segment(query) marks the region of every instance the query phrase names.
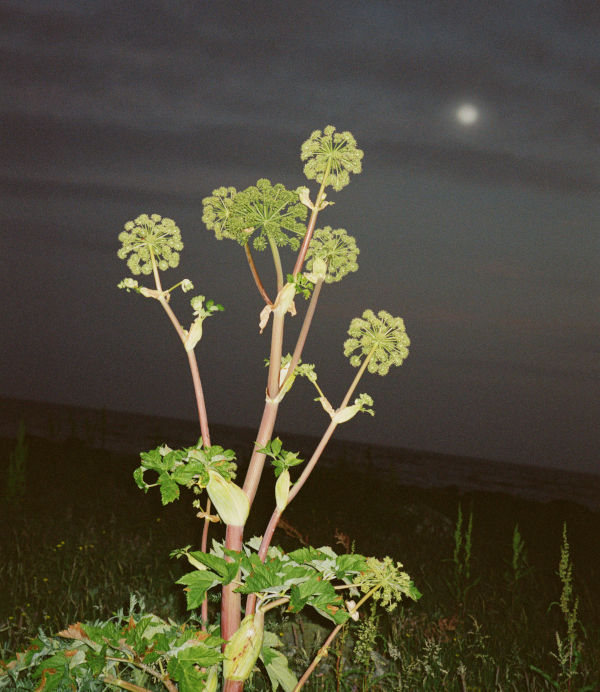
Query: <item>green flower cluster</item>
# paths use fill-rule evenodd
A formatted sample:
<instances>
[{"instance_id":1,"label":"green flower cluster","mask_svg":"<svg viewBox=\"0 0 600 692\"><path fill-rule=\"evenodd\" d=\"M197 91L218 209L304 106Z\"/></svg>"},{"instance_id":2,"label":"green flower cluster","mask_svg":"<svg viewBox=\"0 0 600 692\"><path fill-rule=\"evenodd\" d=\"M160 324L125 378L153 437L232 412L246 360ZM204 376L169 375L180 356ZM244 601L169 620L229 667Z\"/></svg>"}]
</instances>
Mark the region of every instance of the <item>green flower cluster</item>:
<instances>
[{"instance_id":1,"label":"green flower cluster","mask_svg":"<svg viewBox=\"0 0 600 692\"><path fill-rule=\"evenodd\" d=\"M272 185L268 179L259 179L255 185L236 193L234 188L220 188L214 191L212 196L203 200L204 209L203 220L209 230L214 230L217 239L226 238L234 239L242 245L246 244L252 234L256 233L253 242L254 249L264 250L270 240L278 246L288 245L294 250L298 249L300 242L307 229L303 222L306 218L308 208L299 201L298 192L288 190L281 184Z\"/></svg>"},{"instance_id":2,"label":"green flower cluster","mask_svg":"<svg viewBox=\"0 0 600 692\"><path fill-rule=\"evenodd\" d=\"M209 230L214 230L217 239L230 238L231 240L235 237L228 232L227 226L234 198L237 193L235 187L221 187L214 190L211 196L202 199L203 209L202 221Z\"/></svg>"},{"instance_id":3,"label":"green flower cluster","mask_svg":"<svg viewBox=\"0 0 600 692\"><path fill-rule=\"evenodd\" d=\"M421 596L407 573L400 569L404 566L399 562L395 564L389 556L380 561L373 557L367 557L367 569L356 577L354 583L365 594L374 590L373 599L385 608L388 612L392 612L403 596L407 596L414 600L418 600Z\"/></svg>"},{"instance_id":4,"label":"green flower cluster","mask_svg":"<svg viewBox=\"0 0 600 692\"><path fill-rule=\"evenodd\" d=\"M331 185L334 190L338 191L350 183L349 173L357 174L361 172L364 152L357 148L356 141L352 134L346 131L339 133L333 125L327 125L322 133L321 129L313 131L309 139L302 144L301 151L301 160L306 162L304 168L304 173L308 179L313 179L322 184L325 178L325 185Z\"/></svg>"},{"instance_id":5,"label":"green flower cluster","mask_svg":"<svg viewBox=\"0 0 600 692\"><path fill-rule=\"evenodd\" d=\"M366 310L360 318L354 318L351 322L348 333L351 338L344 343L344 355L350 358L350 364L356 367L360 366L364 356L370 356L368 367L369 372L386 375L392 365L400 366L409 353L408 348L410 341L406 333L402 318L396 318L384 310L379 311L376 316L372 310Z\"/></svg>"},{"instance_id":6,"label":"green flower cluster","mask_svg":"<svg viewBox=\"0 0 600 692\"><path fill-rule=\"evenodd\" d=\"M183 247L180 230L172 219L164 218L157 214L148 215L143 213L133 221L129 221L124 225L125 230L119 234L119 240L123 246L117 252L119 258L126 259L130 254L127 264L132 274L152 274L153 260L161 271L172 267L177 267L179 263L179 252Z\"/></svg>"},{"instance_id":7,"label":"green flower cluster","mask_svg":"<svg viewBox=\"0 0 600 692\"><path fill-rule=\"evenodd\" d=\"M329 225L315 231L306 256L306 267L309 272L313 272L315 260L320 259L325 261L327 268L325 278L325 283L331 283L339 281L350 272L358 271L357 257L360 252L353 237L348 234L345 229L332 229Z\"/></svg>"}]
</instances>

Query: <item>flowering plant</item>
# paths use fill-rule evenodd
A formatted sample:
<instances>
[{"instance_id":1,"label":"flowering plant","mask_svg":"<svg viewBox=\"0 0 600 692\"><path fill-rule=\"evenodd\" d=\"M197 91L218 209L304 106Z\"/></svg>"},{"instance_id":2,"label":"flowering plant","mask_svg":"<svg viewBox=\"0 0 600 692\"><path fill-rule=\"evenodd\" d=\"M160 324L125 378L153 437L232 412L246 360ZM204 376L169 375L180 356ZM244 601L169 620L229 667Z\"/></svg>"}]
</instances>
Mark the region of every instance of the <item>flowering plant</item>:
<instances>
[{"instance_id":1,"label":"flowering plant","mask_svg":"<svg viewBox=\"0 0 600 692\"><path fill-rule=\"evenodd\" d=\"M153 275L153 286L140 286L137 279L126 277L118 286L160 303L172 324L186 352L194 387L200 432L199 441L181 450L164 444L143 454L133 480L144 493L158 487L164 505L179 499L187 490L203 527L199 550L187 545L171 554L188 562L192 569L177 580L184 588L188 609L201 611L197 625L180 628L153 615L144 615L132 604L130 615L102 625L72 624L59 635L63 644L41 642L42 649L18 658L8 673L16 681L21 671L44 664L44 689L59 689L66 680L88 690L94 677L122 689L148 690L154 684L171 691L216 690L221 678L224 692L240 692L260 659L273 686L288 692L301 689L342 627L371 599L390 610L405 596L415 600L421 596L400 563L352 553L338 555L330 547L303 547L288 553L271 543L283 513L309 479L335 429L362 411L374 415L372 396L354 393L365 371L384 375L408 356L409 341L402 319L383 311L366 310L350 324L343 352L357 371L338 407L330 403L317 379L316 366L301 359L323 284L337 282L356 270L359 251L355 239L343 229L315 228L318 214L332 203L325 198L327 187L340 192L361 169L363 154L352 135L329 126L313 132L300 149L306 177L320 184L313 203L308 187L291 190L263 179L239 193L234 187L219 187L203 200L205 225L219 239L235 240L242 247L258 293L257 327L270 333L265 404L248 467L240 484L235 451L213 444L195 348L203 336L206 319L224 308L201 294L190 299L194 319L184 328L169 303L173 290L193 291L193 283L187 278L164 290L160 273L178 266L182 244L180 231L173 220L145 213L126 224L119 237L122 246L118 253L134 275ZM298 378L305 378L317 389L317 400L328 417L327 427L308 461L288 450L274 433L278 409ZM305 673L298 680L280 649L280 638L265 626L265 614L278 607L293 615L309 607L331 623L332 631ZM272 513L262 535L244 539L244 529L260 485L267 458L272 464L276 481ZM295 299L299 293L309 300L293 350L286 355L283 350L286 321L297 314ZM252 250L268 250L272 257L275 282L269 290L254 262ZM280 249L296 251L294 270L285 274ZM225 541L209 540L210 526L219 521L225 526ZM220 623L209 607L209 594L220 595Z\"/></svg>"}]
</instances>

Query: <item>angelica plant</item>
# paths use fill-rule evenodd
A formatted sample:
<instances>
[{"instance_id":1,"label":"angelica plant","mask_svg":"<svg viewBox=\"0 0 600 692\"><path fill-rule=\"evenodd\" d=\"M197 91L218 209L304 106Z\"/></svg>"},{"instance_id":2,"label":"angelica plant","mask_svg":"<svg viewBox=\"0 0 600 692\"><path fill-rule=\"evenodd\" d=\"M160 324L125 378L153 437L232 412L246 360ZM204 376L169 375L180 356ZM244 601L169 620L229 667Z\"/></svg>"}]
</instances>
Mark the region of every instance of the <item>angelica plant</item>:
<instances>
[{"instance_id":1,"label":"angelica plant","mask_svg":"<svg viewBox=\"0 0 600 692\"><path fill-rule=\"evenodd\" d=\"M139 689L140 675L159 681L168 690L217 690L219 674L224 692L240 692L260 659L275 689L280 686L287 692L301 688L344 625L369 599L391 611L402 598L418 599L420 595L409 576L389 558L369 558L353 553L338 555L329 547L304 547L286 554L271 541L285 510L308 481L336 429L361 413L374 414L374 400L368 393L356 391L365 373L384 375L407 359L410 342L402 319L382 310L367 310L351 321L343 350L350 363L348 388L338 405L329 401L315 364L301 361L322 288L357 272L359 250L355 239L343 228L317 227L318 215L332 205L327 193L342 191L361 170L363 154L352 135L329 126L313 132L300 148L305 175L320 186L313 196L308 186L291 190L263 178L244 190L222 185L203 199L203 222L218 240L231 240L233 247L242 250L257 292L256 327L268 339L265 401L245 477L238 481L235 451L213 444L196 351L207 327L206 320L224 308L201 294L191 297L192 316L182 323L169 302L174 291L194 291L192 280L183 277L167 289L163 288L163 273L177 268L183 245L180 230L172 219L146 213L125 224L118 256L126 261L131 274L119 283L120 288L158 302L175 330L190 365L200 431L198 442L181 450L164 444L143 454L133 480L145 492L158 487L163 505L179 499L187 489L203 526L200 549L181 548L172 555L187 561L193 569L178 580L185 590L188 609L201 609L201 629L174 641L160 634L163 624L157 624L153 643L116 631L83 626L68 631L106 682L127 689ZM278 637L265 629L265 613L279 607L292 614L308 607L332 623L333 630L308 669L298 681L280 650ZM279 408L299 380L305 380L317 390L314 416L325 416L325 430L306 463L297 452L286 450L274 432ZM276 480L272 514L261 536L244 539L244 528L253 507L267 459L271 462ZM135 687L115 669L115 649L122 652L130 667L136 668ZM253 258L256 252L268 252L272 261L273 277L261 275ZM287 321L293 318L303 321L288 353L284 348ZM220 593L220 623L209 620L208 595ZM220 520L225 526L225 542L209 541L209 527ZM285 269L285 252L296 254L290 272ZM101 664L102 652L110 652L104 668ZM143 285L144 277L152 277L153 284Z\"/></svg>"},{"instance_id":2,"label":"angelica plant","mask_svg":"<svg viewBox=\"0 0 600 692\"><path fill-rule=\"evenodd\" d=\"M267 564L273 534L284 511L310 476L337 426L348 421L361 412L374 413L372 397L364 392L351 400L365 371L386 375L392 365L399 366L408 355L409 340L402 320L382 310L376 314L369 309L351 323L343 350L352 365L359 368L339 406L333 407L318 384L315 366L300 361L323 284L335 283L356 270L359 251L355 239L344 229L316 228L317 217L330 203L326 190L340 191L350 183L350 174L361 173L363 154L350 132L337 132L333 126L314 131L300 149L306 177L320 184L313 202L308 187L289 190L282 184L263 179L239 192L232 186L220 186L203 200L203 222L218 240L232 240L242 247L262 304L257 323L261 331L271 328L265 404L245 479L240 487L216 468L202 469L196 466L201 457L208 468L207 454L201 451L211 447L204 432L196 449L176 461L184 461L187 471L164 463L155 469L163 483L179 483L206 490L226 530L223 558L230 566L223 569L220 636L229 643L225 649L225 687L226 691L241 690L252 666L231 664L232 657L242 657L235 642L242 640L241 631L257 632L255 618L266 609L268 600L260 588L249 589L236 557L244 554L243 529L258 490L267 456L272 459L277 479L273 514L261 539L257 543L256 559ZM296 453L287 452L273 435L278 409L297 377L305 377L317 388L317 399L331 420L318 445L294 482L289 469L302 463ZM136 237L123 236L122 256L134 240L141 244L146 274L149 262L155 277L171 257L157 242L157 232L141 234ZM310 299L293 352L284 357L283 348L286 318L297 315L296 300L298 293ZM191 301L197 318L188 332L181 327L185 349L191 353L202 335L202 321L212 313L212 302L205 309L198 297ZM270 251L276 283L270 287L256 268L252 252ZM195 603L206 603L203 587L212 582L203 569L188 587ZM292 272L285 274L281 252L284 248L298 252ZM418 594L407 580L393 592L395 597ZM162 299L159 279L153 292L136 289L143 294ZM252 651L255 660L260 649L255 643L242 646L242 651ZM208 527L210 504L201 513ZM277 592L279 600L285 599L284 581ZM125 227L130 232L143 224L137 221ZM393 600L390 589L385 587L386 603ZM242 606L241 593L248 594L244 610ZM191 587L199 580L202 586L197 592ZM138 264L132 261L129 267L136 271Z\"/></svg>"}]
</instances>

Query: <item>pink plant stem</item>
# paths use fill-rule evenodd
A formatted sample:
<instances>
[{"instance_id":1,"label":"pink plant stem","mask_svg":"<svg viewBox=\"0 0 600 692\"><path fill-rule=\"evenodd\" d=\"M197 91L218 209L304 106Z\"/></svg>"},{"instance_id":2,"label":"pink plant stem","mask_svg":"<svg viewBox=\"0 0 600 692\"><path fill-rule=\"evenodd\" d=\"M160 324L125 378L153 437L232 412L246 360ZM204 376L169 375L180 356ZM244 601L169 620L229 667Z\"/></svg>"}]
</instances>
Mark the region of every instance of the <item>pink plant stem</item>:
<instances>
[{"instance_id":1,"label":"pink plant stem","mask_svg":"<svg viewBox=\"0 0 600 692\"><path fill-rule=\"evenodd\" d=\"M339 632L346 623L341 623L336 626L329 635L308 668L307 669L294 688L293 692L299 692L302 688L322 658L327 655L327 650ZM359 600L360 601L348 611L351 615L357 612L362 605L378 590L379 586L372 589Z\"/></svg>"},{"instance_id":2,"label":"pink plant stem","mask_svg":"<svg viewBox=\"0 0 600 692\"><path fill-rule=\"evenodd\" d=\"M193 382L202 440L205 448L210 447L211 445L207 414L199 370L195 353L186 349L188 360ZM153 272L158 293L158 299L170 320L185 348L186 336L180 323L170 306L162 290L159 272L153 257ZM206 552L208 542L209 518L212 504L208 499L201 541L201 552ZM208 621L208 601L206 597L201 605L201 616L204 624Z\"/></svg>"},{"instance_id":3,"label":"pink plant stem","mask_svg":"<svg viewBox=\"0 0 600 692\"><path fill-rule=\"evenodd\" d=\"M221 611L221 635L224 640L228 641L231 637L239 628L241 620L241 595L233 590L238 586L233 582L224 586L222 590ZM243 527L239 526L228 525L226 531L226 548L237 551L241 551L243 535Z\"/></svg>"},{"instance_id":4,"label":"pink plant stem","mask_svg":"<svg viewBox=\"0 0 600 692\"><path fill-rule=\"evenodd\" d=\"M273 513L264 534L260 547L258 555L261 562L265 561L268 549L270 545L274 533L281 517L282 513L276 508ZM256 605L256 593L252 593L248 595L246 602L246 615L254 613Z\"/></svg>"},{"instance_id":5,"label":"pink plant stem","mask_svg":"<svg viewBox=\"0 0 600 692\"><path fill-rule=\"evenodd\" d=\"M283 337L284 315L274 311L271 341L271 348L267 390L267 397L256 441L244 482L243 489L249 499L250 505L253 503L264 467L265 454L256 451L264 448L271 438L275 423L278 409L278 404L273 400L277 393L279 386L279 375L281 364L281 352ZM241 601L240 594L233 591L235 587L231 584L223 587L221 607L221 637L227 641L239 628L241 621ZM227 526L225 545L227 549L238 552L242 551L243 533L243 527Z\"/></svg>"},{"instance_id":6,"label":"pink plant stem","mask_svg":"<svg viewBox=\"0 0 600 692\"><path fill-rule=\"evenodd\" d=\"M324 173L322 182L307 226L307 230L297 257L293 272L295 278L302 269L307 251L313 236L316 221L324 195L324 191L329 174L330 164L328 161L327 167Z\"/></svg>"},{"instance_id":7,"label":"pink plant stem","mask_svg":"<svg viewBox=\"0 0 600 692\"><path fill-rule=\"evenodd\" d=\"M309 461L298 479L293 485L289 493L287 505L292 501L301 489L308 479L332 436L338 424L332 420L327 428ZM276 507L273 513L263 537L259 550L259 558L264 562L275 530L282 514ZM340 409L344 408L347 404L356 388L360 379L373 355L374 349L372 349L363 362L353 381L348 389L340 407ZM256 601L256 595L250 594L247 599L246 610L246 614L250 614L254 612Z\"/></svg>"},{"instance_id":8,"label":"pink plant stem","mask_svg":"<svg viewBox=\"0 0 600 692\"><path fill-rule=\"evenodd\" d=\"M206 407L197 361L194 351L187 351L189 363L193 381L199 420L202 439L205 448L211 446Z\"/></svg>"},{"instance_id":9,"label":"pink plant stem","mask_svg":"<svg viewBox=\"0 0 600 692\"><path fill-rule=\"evenodd\" d=\"M315 285L303 323L301 330L298 336L297 342L291 359L286 377L280 388L281 392L288 378L292 376L294 371L300 360L301 356L313 318L323 282L321 278Z\"/></svg>"},{"instance_id":10,"label":"pink plant stem","mask_svg":"<svg viewBox=\"0 0 600 692\"><path fill-rule=\"evenodd\" d=\"M267 305L273 305L263 285L259 275L250 250L248 243L247 242L244 246L245 251L247 260L253 277L258 290Z\"/></svg>"}]
</instances>

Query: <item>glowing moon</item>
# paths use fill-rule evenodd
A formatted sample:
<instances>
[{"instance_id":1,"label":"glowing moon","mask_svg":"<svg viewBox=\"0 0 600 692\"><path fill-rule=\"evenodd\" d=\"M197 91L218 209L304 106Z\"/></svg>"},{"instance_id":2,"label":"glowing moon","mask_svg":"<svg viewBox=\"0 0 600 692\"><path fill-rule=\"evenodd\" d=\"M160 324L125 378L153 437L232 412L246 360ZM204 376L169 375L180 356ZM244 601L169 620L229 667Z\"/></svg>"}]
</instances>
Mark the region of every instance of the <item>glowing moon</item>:
<instances>
[{"instance_id":1,"label":"glowing moon","mask_svg":"<svg viewBox=\"0 0 600 692\"><path fill-rule=\"evenodd\" d=\"M474 106L470 104L464 104L459 106L455 112L455 116L459 123L466 126L473 125L479 118L479 113L478 109Z\"/></svg>"}]
</instances>

